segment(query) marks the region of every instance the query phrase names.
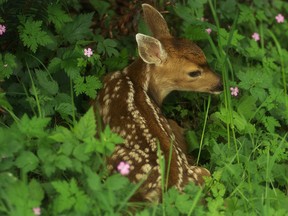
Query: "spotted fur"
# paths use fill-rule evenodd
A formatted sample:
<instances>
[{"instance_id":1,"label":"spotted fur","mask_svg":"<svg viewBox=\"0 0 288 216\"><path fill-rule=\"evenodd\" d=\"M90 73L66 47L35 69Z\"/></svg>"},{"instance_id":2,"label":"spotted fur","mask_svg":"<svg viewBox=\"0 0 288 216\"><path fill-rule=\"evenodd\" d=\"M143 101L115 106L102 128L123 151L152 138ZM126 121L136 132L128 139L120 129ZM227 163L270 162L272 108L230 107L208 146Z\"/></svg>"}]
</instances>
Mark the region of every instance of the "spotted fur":
<instances>
[{"instance_id":1,"label":"spotted fur","mask_svg":"<svg viewBox=\"0 0 288 216\"><path fill-rule=\"evenodd\" d=\"M149 5L143 3L144 16L155 37L141 35L137 36L140 57L129 66L121 71L108 74L104 79L104 87L99 93L95 106L103 121L104 125L110 125L111 130L125 139L124 145L117 145L115 151L108 160L108 167L111 172L116 171L117 165L122 161L129 163L130 167L129 179L134 182L144 181L136 195L142 200L158 201L161 195L161 177L159 159L157 155L157 147L158 143L166 163L166 173L171 150L171 157L168 180L168 187L176 186L180 191L190 180L199 186L204 183L203 177L211 175L207 169L191 165L187 153L183 130L173 121L166 118L160 110L163 99L173 90L203 91L212 93L220 91L221 82L220 78L210 70L206 63L206 59L201 49L191 42L183 39L177 40L170 35L166 22L158 11ZM195 79L188 76L185 70L201 70L203 74L200 78Z\"/></svg>"}]
</instances>

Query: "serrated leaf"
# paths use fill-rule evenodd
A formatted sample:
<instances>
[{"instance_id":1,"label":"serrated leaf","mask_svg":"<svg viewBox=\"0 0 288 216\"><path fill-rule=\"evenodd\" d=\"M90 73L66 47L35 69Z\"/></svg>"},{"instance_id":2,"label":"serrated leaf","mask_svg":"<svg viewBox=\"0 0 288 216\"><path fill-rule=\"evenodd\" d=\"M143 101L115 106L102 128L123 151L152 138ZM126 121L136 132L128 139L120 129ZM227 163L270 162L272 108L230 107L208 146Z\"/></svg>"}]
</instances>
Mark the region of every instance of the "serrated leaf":
<instances>
[{"instance_id":1,"label":"serrated leaf","mask_svg":"<svg viewBox=\"0 0 288 216\"><path fill-rule=\"evenodd\" d=\"M63 38L69 42L72 43L78 42L77 41L85 38L86 36L91 34L91 32L90 27L92 23L93 13L88 13L90 14L81 14L76 17L74 21L66 24L62 29Z\"/></svg>"},{"instance_id":2,"label":"serrated leaf","mask_svg":"<svg viewBox=\"0 0 288 216\"><path fill-rule=\"evenodd\" d=\"M77 60L79 57L79 53L78 53L74 50L66 50L64 54L63 55L61 62L61 67L72 80L74 80L79 77L80 77L80 73L81 69L78 67L77 66Z\"/></svg>"},{"instance_id":3,"label":"serrated leaf","mask_svg":"<svg viewBox=\"0 0 288 216\"><path fill-rule=\"evenodd\" d=\"M30 171L32 171L37 168L39 161L38 157L35 156L32 152L28 151L23 151L17 159L16 158L15 164L18 168L22 169L23 172L26 173Z\"/></svg>"},{"instance_id":4,"label":"serrated leaf","mask_svg":"<svg viewBox=\"0 0 288 216\"><path fill-rule=\"evenodd\" d=\"M219 42L223 47L229 45L235 46L236 47L238 46L240 41L245 38L243 37L245 36L238 34L238 30L236 30L234 31L231 39L230 44L228 44L229 40L230 34L232 34L231 32L227 32L227 30L223 28L220 28L218 34L219 34L219 38L220 42Z\"/></svg>"},{"instance_id":5,"label":"serrated leaf","mask_svg":"<svg viewBox=\"0 0 288 216\"><path fill-rule=\"evenodd\" d=\"M56 57L54 58L53 58L50 62L48 66L48 70L51 74L52 73L59 71L61 68L61 64L62 60L60 58Z\"/></svg>"},{"instance_id":6,"label":"serrated leaf","mask_svg":"<svg viewBox=\"0 0 288 216\"><path fill-rule=\"evenodd\" d=\"M189 199L189 195L185 194L182 194L177 196L175 204L177 208L178 208L180 212L184 214L188 214L191 207L190 204L191 204L191 200Z\"/></svg>"},{"instance_id":7,"label":"serrated leaf","mask_svg":"<svg viewBox=\"0 0 288 216\"><path fill-rule=\"evenodd\" d=\"M90 97L94 99L96 96L96 90L100 89L102 87L102 83L100 81L98 77L94 76L87 76L86 79L86 94Z\"/></svg>"},{"instance_id":8,"label":"serrated leaf","mask_svg":"<svg viewBox=\"0 0 288 216\"><path fill-rule=\"evenodd\" d=\"M91 189L95 191L97 191L101 190L101 181L100 177L96 174L94 173L90 173L87 180L88 185L90 188Z\"/></svg>"},{"instance_id":9,"label":"serrated leaf","mask_svg":"<svg viewBox=\"0 0 288 216\"><path fill-rule=\"evenodd\" d=\"M55 161L56 166L60 169L63 170L65 170L72 167L72 162L70 158L65 155L61 155L57 157Z\"/></svg>"},{"instance_id":10,"label":"serrated leaf","mask_svg":"<svg viewBox=\"0 0 288 216\"><path fill-rule=\"evenodd\" d=\"M55 111L57 111L61 116L62 117L65 119L66 116L73 116L73 110L75 110L75 107L70 103L60 103L59 105L55 106Z\"/></svg>"},{"instance_id":11,"label":"serrated leaf","mask_svg":"<svg viewBox=\"0 0 288 216\"><path fill-rule=\"evenodd\" d=\"M5 79L3 78L8 78L12 75L13 71L16 67L17 66L16 61L16 56L13 55L9 53L8 53L4 55L0 54L0 80Z\"/></svg>"},{"instance_id":12,"label":"serrated leaf","mask_svg":"<svg viewBox=\"0 0 288 216\"><path fill-rule=\"evenodd\" d=\"M39 202L39 203L43 200L44 196L44 191L41 185L37 180L34 179L33 178L29 184L29 190L30 198L34 200L38 200Z\"/></svg>"},{"instance_id":13,"label":"serrated leaf","mask_svg":"<svg viewBox=\"0 0 288 216\"><path fill-rule=\"evenodd\" d=\"M79 145L75 147L73 152L73 156L80 161L84 162L89 160L90 159L89 154L87 154L85 145L81 144L83 145Z\"/></svg>"},{"instance_id":14,"label":"serrated leaf","mask_svg":"<svg viewBox=\"0 0 288 216\"><path fill-rule=\"evenodd\" d=\"M48 124L50 122L50 118L38 118L34 116L31 120L27 115L24 115L18 124L18 127L20 131L24 134L29 137L38 137L38 138L46 136L47 134L44 129Z\"/></svg>"},{"instance_id":15,"label":"serrated leaf","mask_svg":"<svg viewBox=\"0 0 288 216\"><path fill-rule=\"evenodd\" d=\"M44 31L42 29L42 21L35 21L31 19L33 18L28 18L27 20L23 19L20 20L21 24L18 28L20 38L25 46L29 48L31 51L35 53L39 45L40 46L44 46L52 42L52 40L48 34Z\"/></svg>"},{"instance_id":16,"label":"serrated leaf","mask_svg":"<svg viewBox=\"0 0 288 216\"><path fill-rule=\"evenodd\" d=\"M75 125L73 130L77 138L81 140L85 140L85 139L90 137L94 137L96 133L96 123L93 108L90 108L87 112L79 121L76 125Z\"/></svg>"},{"instance_id":17,"label":"serrated leaf","mask_svg":"<svg viewBox=\"0 0 288 216\"><path fill-rule=\"evenodd\" d=\"M49 94L54 95L59 91L58 83L52 79L50 75L46 72L41 70L35 70L35 75L36 73L37 80L40 86L48 92Z\"/></svg>"},{"instance_id":18,"label":"serrated leaf","mask_svg":"<svg viewBox=\"0 0 288 216\"><path fill-rule=\"evenodd\" d=\"M129 184L129 180L126 178L118 174L114 174L116 175L113 175L108 178L107 179L105 183L106 188L108 188L110 190L115 191L119 190L123 188Z\"/></svg>"},{"instance_id":19,"label":"serrated leaf","mask_svg":"<svg viewBox=\"0 0 288 216\"><path fill-rule=\"evenodd\" d=\"M268 132L273 133L275 133L275 127L279 127L281 126L278 120L277 121L274 117L270 116L265 116L263 120L263 122Z\"/></svg>"},{"instance_id":20,"label":"serrated leaf","mask_svg":"<svg viewBox=\"0 0 288 216\"><path fill-rule=\"evenodd\" d=\"M47 9L48 16L48 20L54 24L57 31L58 32L59 32L65 23L72 21L72 18L66 13L62 9L60 5L61 4L56 4L52 5L49 5Z\"/></svg>"},{"instance_id":21,"label":"serrated leaf","mask_svg":"<svg viewBox=\"0 0 288 216\"><path fill-rule=\"evenodd\" d=\"M74 80L75 84L74 88L75 88L76 95L80 95L80 94L84 93L88 96L94 99L96 96L96 90L101 88L102 87L102 83L100 82L99 78L95 76L89 76L91 75L84 77L79 77Z\"/></svg>"},{"instance_id":22,"label":"serrated leaf","mask_svg":"<svg viewBox=\"0 0 288 216\"><path fill-rule=\"evenodd\" d=\"M58 181L56 182L52 182L52 185L56 190L59 194L59 196L54 200L53 204L54 209L54 213L60 213L66 210L68 210L74 208L76 212L83 213L87 212L89 204L89 200L87 196L84 193L84 192L79 189L75 180L76 179L72 179L69 183L65 182Z\"/></svg>"}]
</instances>

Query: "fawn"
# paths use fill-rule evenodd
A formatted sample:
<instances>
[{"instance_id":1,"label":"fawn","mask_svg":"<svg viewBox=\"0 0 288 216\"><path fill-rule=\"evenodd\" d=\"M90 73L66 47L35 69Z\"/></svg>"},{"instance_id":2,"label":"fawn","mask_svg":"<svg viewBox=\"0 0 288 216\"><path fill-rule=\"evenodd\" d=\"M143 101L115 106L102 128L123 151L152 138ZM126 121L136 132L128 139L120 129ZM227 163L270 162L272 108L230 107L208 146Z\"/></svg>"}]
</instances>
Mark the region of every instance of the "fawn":
<instances>
[{"instance_id":1,"label":"fawn","mask_svg":"<svg viewBox=\"0 0 288 216\"><path fill-rule=\"evenodd\" d=\"M176 186L180 191L187 183L191 181L198 185L202 185L204 181L203 176L210 176L209 171L204 168L191 165L188 160L186 146L182 128L174 121L167 119L161 112L160 108L164 98L173 90L207 92L216 94L222 92L222 83L220 77L209 69L205 56L201 49L189 40L175 38L171 36L166 22L161 14L154 8L148 4L142 4L145 21L151 30L153 37L138 33L136 39L138 46L139 57L130 65L122 70L106 75L103 81L104 85L97 98L94 108L99 111L104 125L109 125L112 131L119 134L126 141L121 145L117 145L113 154L108 159L108 168L111 172L116 170L119 163L123 161L130 164L130 172L127 176L133 182L143 182L135 196L136 200L160 201L161 193L161 177L159 161L157 155L157 145L159 144L165 163L168 180L168 187ZM170 167L167 166L170 161Z\"/></svg>"}]
</instances>

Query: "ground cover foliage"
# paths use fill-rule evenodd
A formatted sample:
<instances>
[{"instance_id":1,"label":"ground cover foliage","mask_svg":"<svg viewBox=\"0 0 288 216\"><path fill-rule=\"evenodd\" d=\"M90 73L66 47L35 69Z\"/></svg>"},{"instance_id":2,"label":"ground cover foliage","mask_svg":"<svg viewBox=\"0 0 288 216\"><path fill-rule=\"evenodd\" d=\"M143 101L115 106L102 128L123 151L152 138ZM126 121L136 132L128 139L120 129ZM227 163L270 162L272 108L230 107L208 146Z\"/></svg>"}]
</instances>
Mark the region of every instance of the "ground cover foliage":
<instances>
[{"instance_id":1,"label":"ground cover foliage","mask_svg":"<svg viewBox=\"0 0 288 216\"><path fill-rule=\"evenodd\" d=\"M122 139L110 131L109 127L104 128L99 137L95 139L95 130L101 126L95 123L95 116L88 103L95 98L102 85L101 79L105 73L123 68L137 56L134 36L137 31L148 33L141 17L141 1L67 0L63 1L17 0L0 0L0 166L0 215L9 215L166 215L288 215L288 144L287 140L288 110L287 84L288 70L288 22L288 3L283 0L253 0L249 1L231 0L215 1L211 0L165 1L154 2L159 10L163 11L174 35L196 41L204 51L210 66L223 77L224 92L218 96L190 93L174 93L165 102L164 113L188 129L186 133L190 151L197 162L212 171L212 178L208 179L203 189L189 184L182 194L173 188L163 192L162 203L132 203L128 201L139 185L134 185L118 172L108 177L104 159Z\"/></svg>"}]
</instances>

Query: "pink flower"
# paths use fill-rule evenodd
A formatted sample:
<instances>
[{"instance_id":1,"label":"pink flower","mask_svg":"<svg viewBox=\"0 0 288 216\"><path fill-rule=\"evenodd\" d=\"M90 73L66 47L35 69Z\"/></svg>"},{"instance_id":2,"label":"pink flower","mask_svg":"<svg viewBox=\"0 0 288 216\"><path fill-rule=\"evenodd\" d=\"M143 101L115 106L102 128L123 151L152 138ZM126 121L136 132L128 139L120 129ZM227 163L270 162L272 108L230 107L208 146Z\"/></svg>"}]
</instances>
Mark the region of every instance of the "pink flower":
<instances>
[{"instance_id":1,"label":"pink flower","mask_svg":"<svg viewBox=\"0 0 288 216\"><path fill-rule=\"evenodd\" d=\"M233 88L233 87L230 88L231 94L231 95L236 97L238 95L239 91L238 87L237 86Z\"/></svg>"},{"instance_id":2,"label":"pink flower","mask_svg":"<svg viewBox=\"0 0 288 216\"><path fill-rule=\"evenodd\" d=\"M259 41L260 39L260 35L259 34L255 32L256 33L253 33L252 37L255 41Z\"/></svg>"},{"instance_id":3,"label":"pink flower","mask_svg":"<svg viewBox=\"0 0 288 216\"><path fill-rule=\"evenodd\" d=\"M39 216L41 215L41 208L40 207L37 207L33 208L33 211L34 215Z\"/></svg>"},{"instance_id":4,"label":"pink flower","mask_svg":"<svg viewBox=\"0 0 288 216\"><path fill-rule=\"evenodd\" d=\"M124 175L128 175L130 171L130 166L129 164L122 161L122 163L121 161L117 167L117 169L120 173L120 174L124 176Z\"/></svg>"},{"instance_id":5,"label":"pink flower","mask_svg":"<svg viewBox=\"0 0 288 216\"><path fill-rule=\"evenodd\" d=\"M279 23L283 23L284 21L284 16L282 14L278 14L275 18L278 24Z\"/></svg>"},{"instance_id":6,"label":"pink flower","mask_svg":"<svg viewBox=\"0 0 288 216\"><path fill-rule=\"evenodd\" d=\"M6 31L6 27L5 26L0 24L0 35L3 35Z\"/></svg>"},{"instance_id":7,"label":"pink flower","mask_svg":"<svg viewBox=\"0 0 288 216\"><path fill-rule=\"evenodd\" d=\"M204 30L209 34L213 31L212 30L211 28L208 28Z\"/></svg>"},{"instance_id":8,"label":"pink flower","mask_svg":"<svg viewBox=\"0 0 288 216\"><path fill-rule=\"evenodd\" d=\"M84 55L88 57L91 57L93 54L93 52L91 48L86 48L88 49L84 49Z\"/></svg>"}]
</instances>

